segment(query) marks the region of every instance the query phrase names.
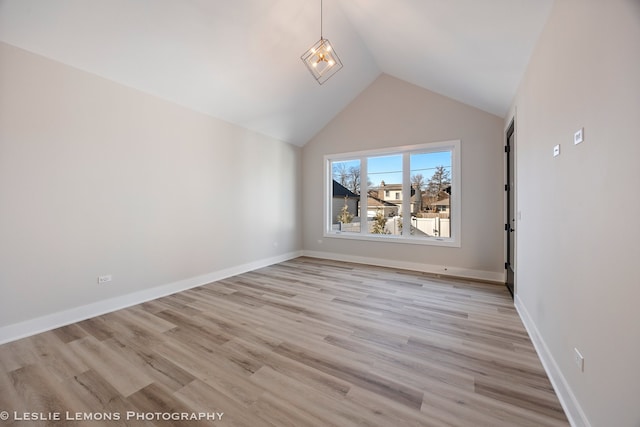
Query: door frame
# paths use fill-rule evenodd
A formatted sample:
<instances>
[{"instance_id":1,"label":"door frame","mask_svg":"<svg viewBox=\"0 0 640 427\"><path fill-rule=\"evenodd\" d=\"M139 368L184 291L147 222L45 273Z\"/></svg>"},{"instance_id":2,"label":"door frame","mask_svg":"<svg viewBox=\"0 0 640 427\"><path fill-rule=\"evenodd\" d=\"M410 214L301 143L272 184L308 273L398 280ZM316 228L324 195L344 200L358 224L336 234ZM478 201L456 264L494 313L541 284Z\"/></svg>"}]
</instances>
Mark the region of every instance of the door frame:
<instances>
[{"instance_id":1,"label":"door frame","mask_svg":"<svg viewBox=\"0 0 640 427\"><path fill-rule=\"evenodd\" d=\"M514 115L506 129L505 134L505 144L504 148L505 156L505 224L504 228L505 232L505 284L513 299L516 292L516 220L517 214L516 181L516 131L515 133L516 120Z\"/></svg>"}]
</instances>

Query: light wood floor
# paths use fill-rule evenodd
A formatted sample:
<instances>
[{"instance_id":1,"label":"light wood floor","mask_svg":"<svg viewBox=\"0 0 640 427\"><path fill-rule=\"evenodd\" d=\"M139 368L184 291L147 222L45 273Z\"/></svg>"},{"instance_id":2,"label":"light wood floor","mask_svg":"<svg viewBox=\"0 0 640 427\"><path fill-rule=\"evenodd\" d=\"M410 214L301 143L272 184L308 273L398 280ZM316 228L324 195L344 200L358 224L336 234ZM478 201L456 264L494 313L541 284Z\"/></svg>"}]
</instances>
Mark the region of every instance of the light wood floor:
<instances>
[{"instance_id":1,"label":"light wood floor","mask_svg":"<svg viewBox=\"0 0 640 427\"><path fill-rule=\"evenodd\" d=\"M0 346L0 410L7 410L12 417L2 425L108 425L345 426L568 426L567 420L506 290L503 286L440 279L418 273L307 258L299 258ZM127 410L137 413L225 413L220 420L207 422L126 421ZM118 422L65 422L66 413L117 413L122 417ZM14 412L62 413L60 423L13 421Z\"/></svg>"}]
</instances>

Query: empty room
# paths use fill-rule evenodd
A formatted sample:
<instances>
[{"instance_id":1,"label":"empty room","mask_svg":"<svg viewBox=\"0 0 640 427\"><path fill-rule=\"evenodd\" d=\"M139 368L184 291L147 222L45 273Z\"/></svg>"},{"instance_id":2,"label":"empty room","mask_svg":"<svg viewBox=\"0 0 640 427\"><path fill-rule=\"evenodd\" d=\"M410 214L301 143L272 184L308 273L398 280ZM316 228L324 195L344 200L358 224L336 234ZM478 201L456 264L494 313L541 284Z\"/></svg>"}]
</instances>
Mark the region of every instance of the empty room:
<instances>
[{"instance_id":1,"label":"empty room","mask_svg":"<svg viewBox=\"0 0 640 427\"><path fill-rule=\"evenodd\" d=\"M640 280L634 266L640 259L640 9L639 0L236 0L0 0L0 426L511 426L640 427Z\"/></svg>"}]
</instances>

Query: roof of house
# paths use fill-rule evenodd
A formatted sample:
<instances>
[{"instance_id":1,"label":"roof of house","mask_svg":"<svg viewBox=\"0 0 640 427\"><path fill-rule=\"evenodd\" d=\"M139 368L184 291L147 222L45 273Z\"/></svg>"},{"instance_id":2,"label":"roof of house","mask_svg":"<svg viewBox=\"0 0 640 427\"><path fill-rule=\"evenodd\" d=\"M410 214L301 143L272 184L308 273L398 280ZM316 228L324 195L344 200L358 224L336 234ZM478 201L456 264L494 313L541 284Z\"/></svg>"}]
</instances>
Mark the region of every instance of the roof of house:
<instances>
[{"instance_id":1,"label":"roof of house","mask_svg":"<svg viewBox=\"0 0 640 427\"><path fill-rule=\"evenodd\" d=\"M337 181L333 180L333 197L340 197L345 198L343 197L352 198L359 198L360 196L354 193L339 183Z\"/></svg>"},{"instance_id":2,"label":"roof of house","mask_svg":"<svg viewBox=\"0 0 640 427\"><path fill-rule=\"evenodd\" d=\"M367 205L368 203L368 207L398 207L398 205L396 204L385 201L373 196L369 195Z\"/></svg>"},{"instance_id":3,"label":"roof of house","mask_svg":"<svg viewBox=\"0 0 640 427\"><path fill-rule=\"evenodd\" d=\"M397 190L401 190L402 188L402 184L388 184L384 182L386 181L381 181L379 188L382 189L390 191Z\"/></svg>"}]
</instances>

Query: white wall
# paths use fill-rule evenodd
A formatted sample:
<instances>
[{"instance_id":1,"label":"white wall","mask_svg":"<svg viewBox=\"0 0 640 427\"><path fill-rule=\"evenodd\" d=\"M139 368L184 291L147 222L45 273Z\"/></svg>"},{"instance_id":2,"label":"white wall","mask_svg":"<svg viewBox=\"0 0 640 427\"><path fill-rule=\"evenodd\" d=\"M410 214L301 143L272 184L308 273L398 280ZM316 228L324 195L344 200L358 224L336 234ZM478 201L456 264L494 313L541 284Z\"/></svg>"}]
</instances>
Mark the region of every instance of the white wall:
<instances>
[{"instance_id":1,"label":"white wall","mask_svg":"<svg viewBox=\"0 0 640 427\"><path fill-rule=\"evenodd\" d=\"M518 233L517 280L516 287L518 307L535 339L545 362L576 425L640 427L640 281L637 267L640 260L640 22L640 3L636 0L557 0L536 48L512 108L516 114L518 209L523 216L516 227ZM585 358L585 370L582 374L574 363L573 348L578 347ZM573 133L584 126L584 143L573 146ZM561 156L552 158L552 146L561 144ZM601 226L593 228L593 220L599 217Z\"/></svg>"},{"instance_id":2,"label":"white wall","mask_svg":"<svg viewBox=\"0 0 640 427\"><path fill-rule=\"evenodd\" d=\"M305 253L355 260L354 256L367 258L360 260L432 271L451 273L500 281L504 273L503 190L503 119L387 75L382 75L360 95L303 148L304 192L303 200ZM462 182L461 189L462 202L461 247L457 248L323 238L323 155L387 147L461 139Z\"/></svg>"},{"instance_id":3,"label":"white wall","mask_svg":"<svg viewBox=\"0 0 640 427\"><path fill-rule=\"evenodd\" d=\"M285 257L301 249L300 224L300 149L22 50L0 42L0 328L88 305L174 283L194 285L188 280L257 264ZM97 275L113 274L113 281L106 285L96 285ZM29 325L22 329L7 330L28 333Z\"/></svg>"}]
</instances>

